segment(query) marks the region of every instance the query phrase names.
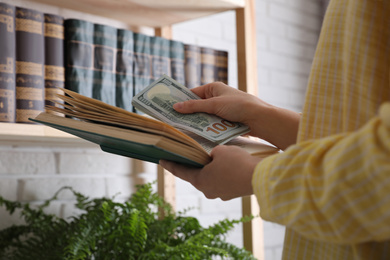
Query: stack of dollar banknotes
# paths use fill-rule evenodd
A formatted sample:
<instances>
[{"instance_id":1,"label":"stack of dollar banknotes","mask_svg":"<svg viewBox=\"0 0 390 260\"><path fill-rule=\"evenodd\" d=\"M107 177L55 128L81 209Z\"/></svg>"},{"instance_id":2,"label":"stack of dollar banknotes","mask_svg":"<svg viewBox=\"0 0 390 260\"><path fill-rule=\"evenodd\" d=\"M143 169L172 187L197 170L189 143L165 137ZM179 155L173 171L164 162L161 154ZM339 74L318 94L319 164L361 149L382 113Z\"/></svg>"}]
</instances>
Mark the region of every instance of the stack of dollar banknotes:
<instances>
[{"instance_id":1,"label":"stack of dollar banknotes","mask_svg":"<svg viewBox=\"0 0 390 260\"><path fill-rule=\"evenodd\" d=\"M218 144L223 144L238 136L242 135L250 131L248 127L239 123L230 122L217 116L205 113L182 114L177 112L173 109L173 105L176 103L194 99L201 99L197 95L168 76L164 75L139 93L133 97L132 103L135 108L151 116L169 124L177 128L188 131L204 138Z\"/></svg>"}]
</instances>

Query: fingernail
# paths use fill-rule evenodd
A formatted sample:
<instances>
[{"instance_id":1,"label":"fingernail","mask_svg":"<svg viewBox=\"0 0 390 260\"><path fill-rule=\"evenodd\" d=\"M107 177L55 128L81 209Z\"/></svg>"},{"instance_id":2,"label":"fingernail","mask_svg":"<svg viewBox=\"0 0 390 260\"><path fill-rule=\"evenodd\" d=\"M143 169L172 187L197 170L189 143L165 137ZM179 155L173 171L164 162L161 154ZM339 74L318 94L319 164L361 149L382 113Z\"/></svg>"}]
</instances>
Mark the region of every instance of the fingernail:
<instances>
[{"instance_id":1,"label":"fingernail","mask_svg":"<svg viewBox=\"0 0 390 260\"><path fill-rule=\"evenodd\" d=\"M183 102L177 102L179 103L175 103L173 106L173 107L175 110L180 109L183 107Z\"/></svg>"}]
</instances>

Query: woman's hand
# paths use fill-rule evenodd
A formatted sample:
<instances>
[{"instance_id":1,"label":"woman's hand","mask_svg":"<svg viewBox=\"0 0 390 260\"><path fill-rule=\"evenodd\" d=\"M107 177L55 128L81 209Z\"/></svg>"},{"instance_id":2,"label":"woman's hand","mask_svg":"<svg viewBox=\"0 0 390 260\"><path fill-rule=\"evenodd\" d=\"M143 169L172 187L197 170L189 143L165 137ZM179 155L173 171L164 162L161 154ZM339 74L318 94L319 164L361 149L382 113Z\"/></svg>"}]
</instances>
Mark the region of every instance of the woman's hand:
<instances>
[{"instance_id":1,"label":"woman's hand","mask_svg":"<svg viewBox=\"0 0 390 260\"><path fill-rule=\"evenodd\" d=\"M160 161L161 166L176 176L190 183L204 194L208 199L220 198L223 200L228 200L239 197L253 194L253 190L251 182L254 169L261 158L252 156L244 150L238 147L232 146L225 146L221 145L214 148L211 153L212 161L201 169L188 167L175 163L167 161Z\"/></svg>"},{"instance_id":2,"label":"woman's hand","mask_svg":"<svg viewBox=\"0 0 390 260\"><path fill-rule=\"evenodd\" d=\"M300 116L295 112L273 106L252 95L228 86L221 82L214 82L192 89L193 92L203 99L199 100L191 100L174 104L174 109L181 113L205 112L210 114L214 114L229 121L242 123L248 126L251 130L250 135L256 136L269 142L281 149L286 149L290 144L295 144L296 140Z\"/></svg>"},{"instance_id":3,"label":"woman's hand","mask_svg":"<svg viewBox=\"0 0 390 260\"><path fill-rule=\"evenodd\" d=\"M249 126L254 118L259 119L251 113L256 106L268 107L270 105L262 101L254 96L228 86L221 82L215 82L208 84L192 89L191 89L195 94L202 98L202 100L193 100L177 103L173 106L175 110L181 113L186 113L203 112L216 115L230 121L243 123Z\"/></svg>"}]
</instances>

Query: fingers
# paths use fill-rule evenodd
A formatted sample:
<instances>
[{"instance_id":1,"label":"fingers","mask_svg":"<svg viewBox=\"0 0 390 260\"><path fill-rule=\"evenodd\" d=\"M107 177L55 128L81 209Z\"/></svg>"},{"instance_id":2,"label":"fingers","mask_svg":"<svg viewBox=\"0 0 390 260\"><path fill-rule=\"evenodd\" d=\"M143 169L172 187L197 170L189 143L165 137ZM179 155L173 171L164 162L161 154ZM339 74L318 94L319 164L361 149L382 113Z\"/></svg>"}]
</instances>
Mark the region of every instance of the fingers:
<instances>
[{"instance_id":1,"label":"fingers","mask_svg":"<svg viewBox=\"0 0 390 260\"><path fill-rule=\"evenodd\" d=\"M177 112L186 114L190 113L199 112L203 112L213 114L215 114L214 107L214 103L209 99L204 99L200 100L190 100L183 102L179 102L173 105L173 107Z\"/></svg>"},{"instance_id":2,"label":"fingers","mask_svg":"<svg viewBox=\"0 0 390 260\"><path fill-rule=\"evenodd\" d=\"M177 177L192 184L194 183L195 179L197 173L199 173L200 169L187 167L173 162L164 160L160 160L158 165L162 166L165 169L170 172Z\"/></svg>"},{"instance_id":3,"label":"fingers","mask_svg":"<svg viewBox=\"0 0 390 260\"><path fill-rule=\"evenodd\" d=\"M214 96L213 91L213 86L214 88L220 84L218 82L214 82L212 83L207 84L194 88L190 90L201 98L204 99L206 99Z\"/></svg>"},{"instance_id":4,"label":"fingers","mask_svg":"<svg viewBox=\"0 0 390 260\"><path fill-rule=\"evenodd\" d=\"M178 112L188 114L188 113L203 112L211 114L218 114L218 110L221 106L225 106L230 104L229 100L233 97L236 97L239 91L221 82L214 82L212 83L206 84L195 88L190 90L194 93L199 96L202 100L190 100L174 104L173 108Z\"/></svg>"},{"instance_id":5,"label":"fingers","mask_svg":"<svg viewBox=\"0 0 390 260\"><path fill-rule=\"evenodd\" d=\"M251 182L254 168L260 160L259 158L250 156L251 155L241 148L221 145L216 147L212 151L212 161L202 168L192 168L168 161L162 160L160 161L160 165L177 177L192 184L195 188L202 192L209 199L221 198L223 200L229 200L237 197L250 195L253 194L253 190Z\"/></svg>"},{"instance_id":6,"label":"fingers","mask_svg":"<svg viewBox=\"0 0 390 260\"><path fill-rule=\"evenodd\" d=\"M222 95L223 94L231 91L236 89L229 86L222 82L213 82L191 89L191 91L203 99L206 99Z\"/></svg>"}]
</instances>

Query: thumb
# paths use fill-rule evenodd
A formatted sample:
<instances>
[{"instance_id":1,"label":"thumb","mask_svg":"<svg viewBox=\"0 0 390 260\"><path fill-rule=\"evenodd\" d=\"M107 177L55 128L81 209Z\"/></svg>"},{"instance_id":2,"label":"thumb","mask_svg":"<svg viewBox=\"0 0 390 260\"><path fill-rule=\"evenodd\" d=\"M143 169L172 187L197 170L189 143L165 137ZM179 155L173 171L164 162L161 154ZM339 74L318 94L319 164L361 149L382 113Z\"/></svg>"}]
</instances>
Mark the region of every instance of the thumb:
<instances>
[{"instance_id":1,"label":"thumb","mask_svg":"<svg viewBox=\"0 0 390 260\"><path fill-rule=\"evenodd\" d=\"M210 99L202 99L198 100L190 100L182 102L174 103L173 107L177 112L186 114L191 113L200 112L204 112L212 114L214 114L213 104Z\"/></svg>"}]
</instances>

